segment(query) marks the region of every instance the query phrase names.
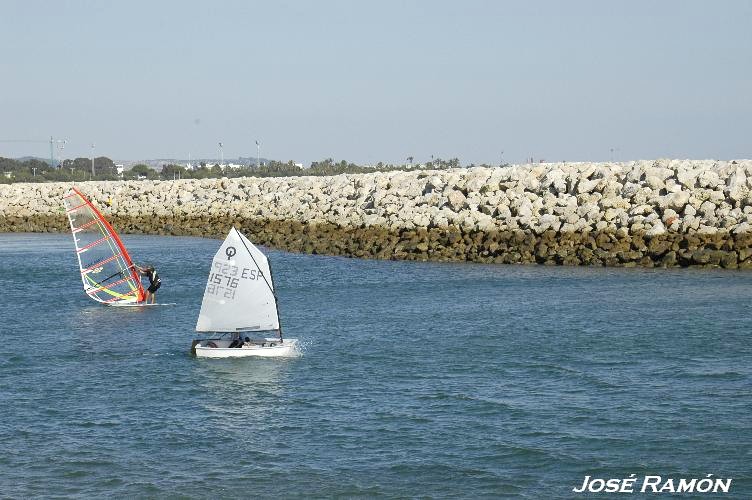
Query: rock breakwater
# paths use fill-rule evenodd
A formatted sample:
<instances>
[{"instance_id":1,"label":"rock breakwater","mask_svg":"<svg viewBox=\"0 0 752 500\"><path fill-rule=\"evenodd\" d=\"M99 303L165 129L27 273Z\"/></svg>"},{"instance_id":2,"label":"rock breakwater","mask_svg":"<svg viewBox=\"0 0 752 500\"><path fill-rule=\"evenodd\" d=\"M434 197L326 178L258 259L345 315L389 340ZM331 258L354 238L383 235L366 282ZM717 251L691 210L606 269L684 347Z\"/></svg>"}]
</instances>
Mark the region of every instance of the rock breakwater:
<instances>
[{"instance_id":1,"label":"rock breakwater","mask_svg":"<svg viewBox=\"0 0 752 500\"><path fill-rule=\"evenodd\" d=\"M163 181L87 182L79 184L120 232L222 237L233 223L258 243L292 251L382 259L463 260L480 262L628 266L689 266L752 267L752 160L727 161L658 160L617 163L556 163L503 167L359 174L324 177L248 178ZM0 185L0 231L68 231L61 200L70 183L23 184Z\"/></svg>"}]
</instances>

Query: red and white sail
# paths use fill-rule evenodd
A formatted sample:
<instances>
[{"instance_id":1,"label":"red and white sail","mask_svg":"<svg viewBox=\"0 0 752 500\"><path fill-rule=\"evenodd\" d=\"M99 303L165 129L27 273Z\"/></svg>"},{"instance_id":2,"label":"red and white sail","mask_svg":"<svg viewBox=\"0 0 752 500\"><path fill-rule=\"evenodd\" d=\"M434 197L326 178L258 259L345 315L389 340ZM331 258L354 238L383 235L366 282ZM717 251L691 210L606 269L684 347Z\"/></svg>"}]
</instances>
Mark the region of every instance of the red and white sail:
<instances>
[{"instance_id":1,"label":"red and white sail","mask_svg":"<svg viewBox=\"0 0 752 500\"><path fill-rule=\"evenodd\" d=\"M104 217L85 195L75 188L71 188L70 192L64 198L64 205L69 221L76 250L84 290L89 297L98 302L114 305L126 302L137 302L142 300L145 294L138 274L125 247L117 234Z\"/></svg>"}]
</instances>

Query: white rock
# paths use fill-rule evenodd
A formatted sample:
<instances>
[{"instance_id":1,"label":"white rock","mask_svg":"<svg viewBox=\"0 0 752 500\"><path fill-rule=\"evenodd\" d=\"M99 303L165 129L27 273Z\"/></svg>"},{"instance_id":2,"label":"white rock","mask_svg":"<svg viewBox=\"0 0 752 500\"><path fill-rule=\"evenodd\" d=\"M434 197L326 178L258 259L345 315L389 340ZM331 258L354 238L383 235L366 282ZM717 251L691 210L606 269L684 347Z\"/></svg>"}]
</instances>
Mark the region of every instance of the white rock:
<instances>
[{"instance_id":1,"label":"white rock","mask_svg":"<svg viewBox=\"0 0 752 500\"><path fill-rule=\"evenodd\" d=\"M697 182L698 182L700 187L712 189L718 187L721 183L719 175L715 171L711 170L702 170L698 176Z\"/></svg>"},{"instance_id":2,"label":"white rock","mask_svg":"<svg viewBox=\"0 0 752 500\"><path fill-rule=\"evenodd\" d=\"M508 205L504 204L500 204L496 206L497 212L497 217L504 220L509 219L512 217L511 212Z\"/></svg>"},{"instance_id":3,"label":"white rock","mask_svg":"<svg viewBox=\"0 0 752 500\"><path fill-rule=\"evenodd\" d=\"M435 191L440 191L444 188L445 184L442 178L437 175L433 175L428 178L425 185L424 192L429 193Z\"/></svg>"},{"instance_id":4,"label":"white rock","mask_svg":"<svg viewBox=\"0 0 752 500\"><path fill-rule=\"evenodd\" d=\"M557 216L549 214L544 214L539 219L539 224L541 228L548 229L552 229L557 232L561 226L561 222Z\"/></svg>"},{"instance_id":5,"label":"white rock","mask_svg":"<svg viewBox=\"0 0 752 500\"><path fill-rule=\"evenodd\" d=\"M694 169L680 168L677 172L676 177L679 183L683 185L685 188L692 189L694 188L697 181L698 172Z\"/></svg>"},{"instance_id":6,"label":"white rock","mask_svg":"<svg viewBox=\"0 0 752 500\"><path fill-rule=\"evenodd\" d=\"M544 189L549 189L555 193L565 193L567 190L566 174L559 169L555 169L548 172L541 181L541 187Z\"/></svg>"},{"instance_id":7,"label":"white rock","mask_svg":"<svg viewBox=\"0 0 752 500\"><path fill-rule=\"evenodd\" d=\"M640 190L640 185L636 183L628 182L623 185L622 191L622 196L629 199Z\"/></svg>"},{"instance_id":8,"label":"white rock","mask_svg":"<svg viewBox=\"0 0 752 500\"><path fill-rule=\"evenodd\" d=\"M651 190L658 191L664 188L665 184L663 180L656 176L650 176L645 179L645 183Z\"/></svg>"},{"instance_id":9,"label":"white rock","mask_svg":"<svg viewBox=\"0 0 752 500\"><path fill-rule=\"evenodd\" d=\"M744 200L750 192L747 186L747 178L743 169L737 168L733 174L729 178L727 184L727 189L728 197L737 202Z\"/></svg>"},{"instance_id":10,"label":"white rock","mask_svg":"<svg viewBox=\"0 0 752 500\"><path fill-rule=\"evenodd\" d=\"M466 198L464 194L460 191L456 190L452 190L447 196L448 201L449 205L455 212L459 212L465 206L466 202Z\"/></svg>"},{"instance_id":11,"label":"white rock","mask_svg":"<svg viewBox=\"0 0 752 500\"><path fill-rule=\"evenodd\" d=\"M659 179L663 183L669 178L674 176L674 171L668 168L657 166L653 166L647 167L644 170L646 177L655 177Z\"/></svg>"},{"instance_id":12,"label":"white rock","mask_svg":"<svg viewBox=\"0 0 752 500\"><path fill-rule=\"evenodd\" d=\"M591 180L583 179L578 182L576 190L580 194L593 192L599 184L601 182L600 179L595 179Z\"/></svg>"},{"instance_id":13,"label":"white rock","mask_svg":"<svg viewBox=\"0 0 752 500\"><path fill-rule=\"evenodd\" d=\"M687 191L679 191L671 194L667 196L667 206L672 209L680 211L684 209L688 202L691 194Z\"/></svg>"},{"instance_id":14,"label":"white rock","mask_svg":"<svg viewBox=\"0 0 752 500\"><path fill-rule=\"evenodd\" d=\"M706 202L703 202L699 209L699 212L705 216L710 216L715 215L715 213L716 205L709 201L704 201Z\"/></svg>"},{"instance_id":15,"label":"white rock","mask_svg":"<svg viewBox=\"0 0 752 500\"><path fill-rule=\"evenodd\" d=\"M663 224L660 220L656 220L653 224L651 228L646 232L646 236L656 236L665 234L666 230Z\"/></svg>"}]
</instances>

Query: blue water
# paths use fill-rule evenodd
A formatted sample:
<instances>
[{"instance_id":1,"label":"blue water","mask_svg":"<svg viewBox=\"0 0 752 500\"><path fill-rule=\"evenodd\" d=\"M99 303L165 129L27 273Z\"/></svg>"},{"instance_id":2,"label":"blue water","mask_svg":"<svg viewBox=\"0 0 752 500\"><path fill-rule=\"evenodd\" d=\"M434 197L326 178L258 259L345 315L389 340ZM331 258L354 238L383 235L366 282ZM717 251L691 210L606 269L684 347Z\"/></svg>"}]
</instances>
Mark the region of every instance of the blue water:
<instances>
[{"instance_id":1,"label":"blue water","mask_svg":"<svg viewBox=\"0 0 752 500\"><path fill-rule=\"evenodd\" d=\"M178 306L146 309L115 309L93 304L83 295L70 235L0 234L0 496L243 498L254 497L298 497L569 498L587 475L604 478L652 475L680 478L733 477L730 498L752 498L752 349L750 345L752 273L731 271L611 269L369 261L271 252L285 333L302 341L304 356L290 360L197 360L188 354L210 261L220 241L177 237L124 236L135 261L156 264L164 283L157 297Z\"/></svg>"}]
</instances>

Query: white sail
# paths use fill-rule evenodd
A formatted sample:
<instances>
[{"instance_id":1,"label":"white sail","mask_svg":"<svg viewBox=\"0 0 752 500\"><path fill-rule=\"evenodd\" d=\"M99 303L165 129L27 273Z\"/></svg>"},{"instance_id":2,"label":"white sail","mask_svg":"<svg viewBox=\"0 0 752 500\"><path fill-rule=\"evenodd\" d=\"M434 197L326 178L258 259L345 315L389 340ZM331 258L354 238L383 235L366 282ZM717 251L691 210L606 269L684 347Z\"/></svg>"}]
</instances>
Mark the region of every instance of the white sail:
<instances>
[{"instance_id":1,"label":"white sail","mask_svg":"<svg viewBox=\"0 0 752 500\"><path fill-rule=\"evenodd\" d=\"M279 330L279 321L270 268L266 256L233 227L213 259L195 331L204 332L225 332Z\"/></svg>"}]
</instances>

